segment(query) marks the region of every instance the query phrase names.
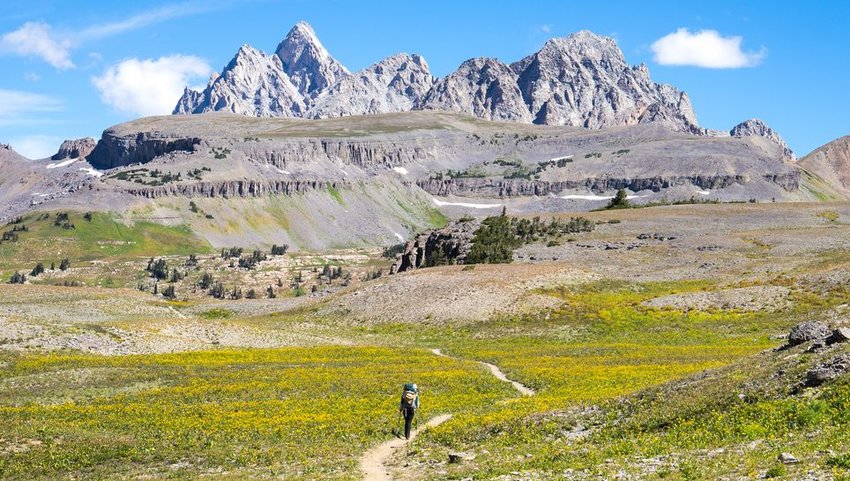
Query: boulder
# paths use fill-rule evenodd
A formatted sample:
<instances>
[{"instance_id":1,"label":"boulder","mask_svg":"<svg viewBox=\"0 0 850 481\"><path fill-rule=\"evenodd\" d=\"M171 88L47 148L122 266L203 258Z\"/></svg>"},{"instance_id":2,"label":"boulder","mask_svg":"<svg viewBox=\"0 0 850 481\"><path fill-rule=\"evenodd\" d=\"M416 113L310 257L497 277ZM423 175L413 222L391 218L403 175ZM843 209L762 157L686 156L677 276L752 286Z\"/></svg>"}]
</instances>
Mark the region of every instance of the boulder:
<instances>
[{"instance_id":1,"label":"boulder","mask_svg":"<svg viewBox=\"0 0 850 481\"><path fill-rule=\"evenodd\" d=\"M474 460L476 456L474 453L460 452L449 452L448 459L449 463L454 464L458 464L466 461L470 461Z\"/></svg>"},{"instance_id":2,"label":"boulder","mask_svg":"<svg viewBox=\"0 0 850 481\"><path fill-rule=\"evenodd\" d=\"M785 464L794 464L799 463L799 460L793 455L790 453L784 452L779 455L777 459L782 463Z\"/></svg>"},{"instance_id":3,"label":"boulder","mask_svg":"<svg viewBox=\"0 0 850 481\"><path fill-rule=\"evenodd\" d=\"M810 321L798 325L792 328L788 336L788 346L795 346L803 343L828 337L832 333L828 326L818 321Z\"/></svg>"},{"instance_id":4,"label":"boulder","mask_svg":"<svg viewBox=\"0 0 850 481\"><path fill-rule=\"evenodd\" d=\"M807 372L805 383L806 387L816 387L833 380L841 376L850 371L850 354L841 354L824 363L821 364Z\"/></svg>"},{"instance_id":5,"label":"boulder","mask_svg":"<svg viewBox=\"0 0 850 481\"><path fill-rule=\"evenodd\" d=\"M829 345L846 342L850 339L850 328L844 327L833 329L831 334L826 340L826 344Z\"/></svg>"}]
</instances>

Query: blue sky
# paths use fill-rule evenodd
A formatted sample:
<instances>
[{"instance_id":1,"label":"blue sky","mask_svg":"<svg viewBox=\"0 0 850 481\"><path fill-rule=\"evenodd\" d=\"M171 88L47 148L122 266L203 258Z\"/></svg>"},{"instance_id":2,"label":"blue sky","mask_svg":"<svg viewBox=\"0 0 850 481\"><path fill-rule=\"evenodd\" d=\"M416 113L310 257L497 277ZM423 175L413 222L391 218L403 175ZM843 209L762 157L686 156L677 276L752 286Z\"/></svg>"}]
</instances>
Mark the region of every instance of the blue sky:
<instances>
[{"instance_id":1,"label":"blue sky","mask_svg":"<svg viewBox=\"0 0 850 481\"><path fill-rule=\"evenodd\" d=\"M309 21L330 53L354 72L398 51L423 54L436 76L448 74L467 58L491 55L509 63L539 49L548 38L586 29L616 38L630 64L647 63L654 81L673 84L689 94L702 127L727 130L742 120L758 116L781 133L800 156L837 137L850 134L850 66L846 52L850 39L846 26L850 13L850 2L813 2L751 1L737 5L727 1L680 2L468 1L430 1L426 2L313 0L100 1L3 0L4 12L0 21L0 142L10 143L21 152L34 157L54 151L63 138L98 137L106 127L167 108L180 83L204 85L210 69L220 70L244 42L270 53L297 20ZM156 85L157 89L141 99L137 93Z\"/></svg>"}]
</instances>

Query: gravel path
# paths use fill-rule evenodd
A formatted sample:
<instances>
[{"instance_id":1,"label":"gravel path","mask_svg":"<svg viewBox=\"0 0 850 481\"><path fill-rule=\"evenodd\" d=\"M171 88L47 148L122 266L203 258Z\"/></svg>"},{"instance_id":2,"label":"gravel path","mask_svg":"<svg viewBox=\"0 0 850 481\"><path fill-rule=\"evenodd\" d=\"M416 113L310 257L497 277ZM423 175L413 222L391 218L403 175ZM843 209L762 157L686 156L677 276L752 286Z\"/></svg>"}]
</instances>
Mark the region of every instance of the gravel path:
<instances>
[{"instance_id":1,"label":"gravel path","mask_svg":"<svg viewBox=\"0 0 850 481\"><path fill-rule=\"evenodd\" d=\"M389 441L385 442L370 450L361 458L360 467L364 475L364 481L392 481L393 477L391 476L385 463L393 454L396 450L404 446L408 441L403 438L396 438ZM429 427L438 426L451 418L450 413L432 418L423 426L418 428L411 433L411 441L421 431Z\"/></svg>"},{"instance_id":2,"label":"gravel path","mask_svg":"<svg viewBox=\"0 0 850 481\"><path fill-rule=\"evenodd\" d=\"M386 463L398 449L406 445L408 440L401 438L395 438L379 445L365 453L360 462L360 467L364 477L364 481L392 481L393 479L387 467ZM493 376L501 381L509 383L523 396L531 396L535 394L534 390L516 381L510 379L494 364L478 361L482 365L486 366ZM427 428L437 426L452 418L451 413L432 418L423 426L411 432L411 441L421 431ZM440 349L431 349L435 355L448 358L458 359L443 353Z\"/></svg>"}]
</instances>

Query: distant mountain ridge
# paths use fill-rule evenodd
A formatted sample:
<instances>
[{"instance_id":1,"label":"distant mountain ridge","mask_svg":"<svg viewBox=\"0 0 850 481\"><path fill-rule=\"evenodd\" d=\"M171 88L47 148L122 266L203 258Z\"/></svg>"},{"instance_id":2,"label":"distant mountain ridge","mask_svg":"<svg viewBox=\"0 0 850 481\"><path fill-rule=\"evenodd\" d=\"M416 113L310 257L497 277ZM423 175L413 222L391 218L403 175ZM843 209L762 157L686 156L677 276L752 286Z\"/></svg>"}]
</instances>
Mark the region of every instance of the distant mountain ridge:
<instances>
[{"instance_id":1,"label":"distant mountain ridge","mask_svg":"<svg viewBox=\"0 0 850 481\"><path fill-rule=\"evenodd\" d=\"M653 82L645 65L629 66L615 40L586 31L549 40L541 50L509 65L497 59L477 58L466 61L454 72L443 78L434 78L424 58L416 54L397 54L352 74L325 49L309 24L300 21L289 32L271 56L245 44L219 75L213 77L201 93L187 88L174 109L174 114L186 114L225 111L262 117L293 117L316 118L423 110L443 110L469 114L490 120L504 120L528 123L603 128L665 120L674 130L703 134L687 95L672 86Z\"/></svg>"}]
</instances>

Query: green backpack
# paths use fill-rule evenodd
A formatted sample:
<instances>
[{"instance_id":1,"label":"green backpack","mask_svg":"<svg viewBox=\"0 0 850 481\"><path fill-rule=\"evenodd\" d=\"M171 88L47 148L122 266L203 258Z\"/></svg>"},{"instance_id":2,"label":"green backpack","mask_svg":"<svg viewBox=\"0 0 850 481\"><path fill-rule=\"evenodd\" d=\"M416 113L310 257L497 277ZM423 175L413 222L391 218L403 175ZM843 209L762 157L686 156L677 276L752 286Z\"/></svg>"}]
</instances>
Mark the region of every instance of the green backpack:
<instances>
[{"instance_id":1,"label":"green backpack","mask_svg":"<svg viewBox=\"0 0 850 481\"><path fill-rule=\"evenodd\" d=\"M405 383L403 390L402 399L405 405L409 407L413 407L414 406L418 391L416 384L412 383Z\"/></svg>"}]
</instances>

